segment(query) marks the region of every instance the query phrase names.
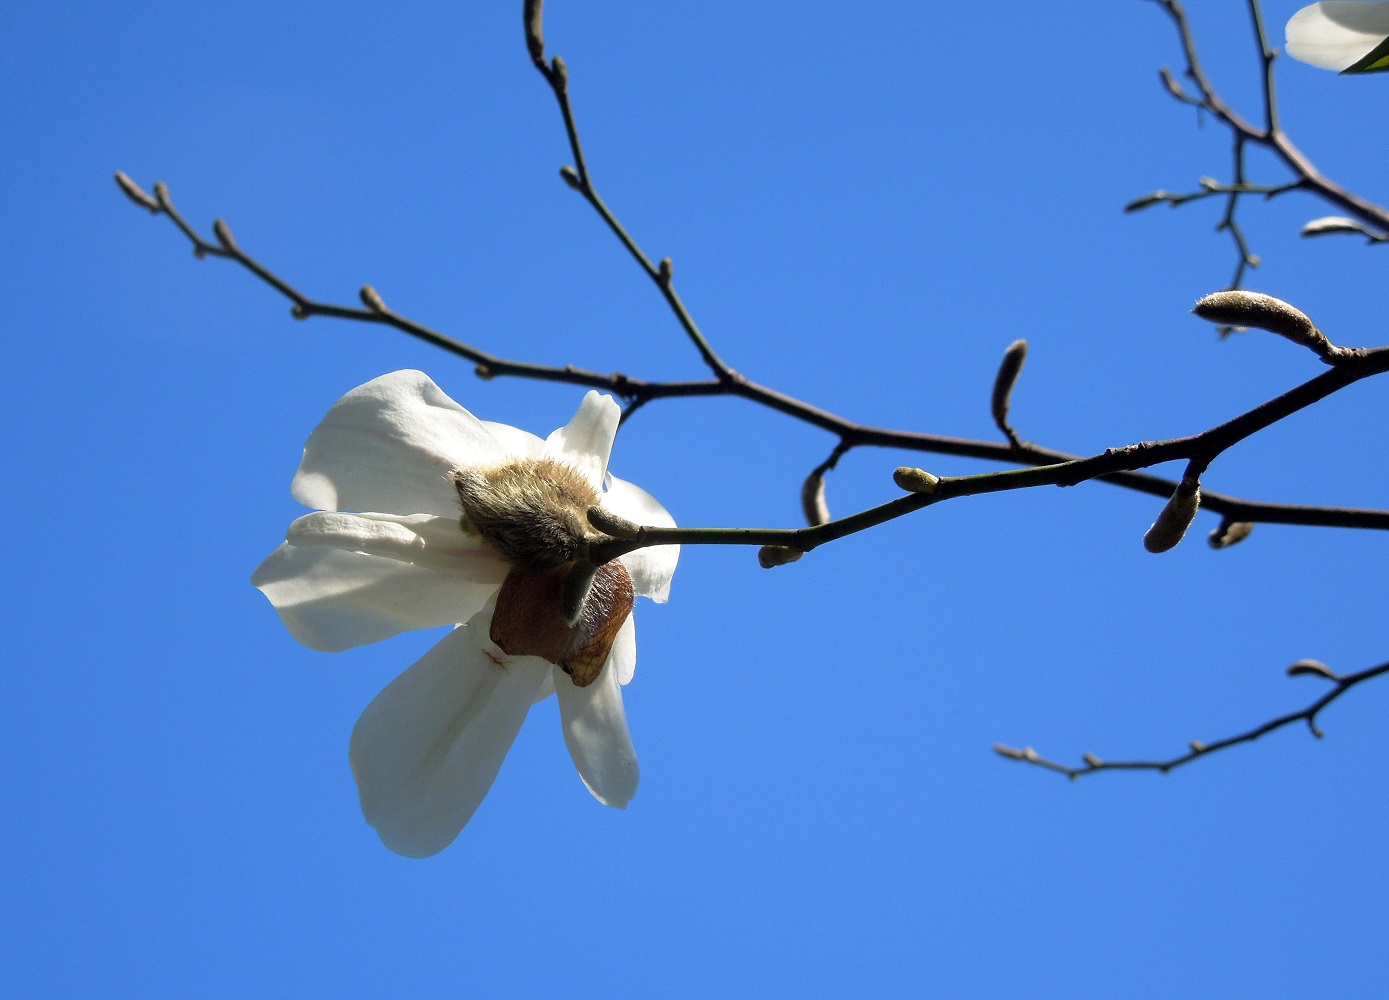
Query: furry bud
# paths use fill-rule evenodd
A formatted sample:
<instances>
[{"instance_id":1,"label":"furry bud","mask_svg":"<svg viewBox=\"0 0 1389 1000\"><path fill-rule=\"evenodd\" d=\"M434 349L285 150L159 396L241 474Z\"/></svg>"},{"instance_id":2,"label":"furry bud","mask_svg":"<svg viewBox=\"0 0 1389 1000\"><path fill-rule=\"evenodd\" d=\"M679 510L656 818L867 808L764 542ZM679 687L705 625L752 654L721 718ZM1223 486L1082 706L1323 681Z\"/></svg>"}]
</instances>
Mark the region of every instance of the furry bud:
<instances>
[{"instance_id":1,"label":"furry bud","mask_svg":"<svg viewBox=\"0 0 1389 1000\"><path fill-rule=\"evenodd\" d=\"M1270 295L1242 290L1228 290L1207 295L1198 301L1192 311L1199 317L1221 325L1258 328L1272 332L1312 350L1325 359L1335 351L1325 336L1304 313L1289 304Z\"/></svg>"},{"instance_id":2,"label":"furry bud","mask_svg":"<svg viewBox=\"0 0 1389 1000\"><path fill-rule=\"evenodd\" d=\"M794 562L800 559L804 554L802 550L787 546L777 545L764 545L759 549L758 560L763 569L768 569Z\"/></svg>"},{"instance_id":3,"label":"furry bud","mask_svg":"<svg viewBox=\"0 0 1389 1000\"><path fill-rule=\"evenodd\" d=\"M932 474L921 469L910 467L900 467L893 472L894 483L900 488L906 491L921 494L930 494L935 491L939 482L939 478Z\"/></svg>"},{"instance_id":4,"label":"furry bud","mask_svg":"<svg viewBox=\"0 0 1389 1000\"><path fill-rule=\"evenodd\" d=\"M1200 489L1198 480L1183 478L1153 524L1144 536L1144 547L1151 553L1162 553L1174 548L1181 540L1194 520L1199 507Z\"/></svg>"}]
</instances>

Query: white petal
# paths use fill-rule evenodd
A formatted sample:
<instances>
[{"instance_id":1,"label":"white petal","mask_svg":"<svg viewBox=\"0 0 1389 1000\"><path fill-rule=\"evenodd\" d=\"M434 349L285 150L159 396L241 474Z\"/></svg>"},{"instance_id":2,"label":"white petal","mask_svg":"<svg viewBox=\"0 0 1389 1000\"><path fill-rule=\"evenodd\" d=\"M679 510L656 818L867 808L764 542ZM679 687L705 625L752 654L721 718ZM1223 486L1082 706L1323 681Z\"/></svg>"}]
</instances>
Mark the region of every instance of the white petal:
<instances>
[{"instance_id":1,"label":"white petal","mask_svg":"<svg viewBox=\"0 0 1389 1000\"><path fill-rule=\"evenodd\" d=\"M350 757L364 815L390 850L413 858L435 854L453 841L486 795L550 665L535 657L507 657L487 639L491 614L483 613L450 634L378 695L359 718L351 736Z\"/></svg>"},{"instance_id":2,"label":"white petal","mask_svg":"<svg viewBox=\"0 0 1389 1000\"><path fill-rule=\"evenodd\" d=\"M556 690L553 680L553 676L551 672L547 672L545 678L537 692L532 703L538 703L555 694Z\"/></svg>"},{"instance_id":3,"label":"white petal","mask_svg":"<svg viewBox=\"0 0 1389 1000\"><path fill-rule=\"evenodd\" d=\"M613 669L620 684L624 686L630 683L633 678L636 664L635 616L630 614L621 627L614 641L605 669Z\"/></svg>"},{"instance_id":4,"label":"white petal","mask_svg":"<svg viewBox=\"0 0 1389 1000\"><path fill-rule=\"evenodd\" d=\"M545 441L536 435L524 430L502 423L485 420L481 422L506 449L509 454L516 457L538 457L544 453Z\"/></svg>"},{"instance_id":5,"label":"white petal","mask_svg":"<svg viewBox=\"0 0 1389 1000\"><path fill-rule=\"evenodd\" d=\"M584 398L578 410L566 426L553 432L545 441L545 455L564 459L584 473L596 490L601 490L622 410L612 398L590 390Z\"/></svg>"},{"instance_id":6,"label":"white petal","mask_svg":"<svg viewBox=\"0 0 1389 1000\"><path fill-rule=\"evenodd\" d=\"M386 638L403 631L466 621L496 593L507 571L506 563L480 541L470 540L448 519L426 517L392 518L385 515L357 515L317 512L294 521L287 538L253 574L252 583L268 597L293 637L311 648L335 652Z\"/></svg>"},{"instance_id":7,"label":"white petal","mask_svg":"<svg viewBox=\"0 0 1389 1000\"><path fill-rule=\"evenodd\" d=\"M1300 9L1288 22L1286 28L1286 52L1294 58L1324 69L1340 71L1356 63L1389 35L1389 3L1351 0L1329 0Z\"/></svg>"},{"instance_id":8,"label":"white petal","mask_svg":"<svg viewBox=\"0 0 1389 1000\"><path fill-rule=\"evenodd\" d=\"M458 516L459 504L447 474L456 467L498 464L511 455L509 448L490 428L452 400L425 375L417 371L398 371L373 380L347 393L331 409L310 436L290 491L299 502L318 509Z\"/></svg>"},{"instance_id":9,"label":"white petal","mask_svg":"<svg viewBox=\"0 0 1389 1000\"><path fill-rule=\"evenodd\" d=\"M618 675L610 659L597 679L585 688L575 686L569 676L555 667L553 677L558 699L566 745L586 787L603 804L623 809L636 793L639 776L637 762L627 726Z\"/></svg>"},{"instance_id":10,"label":"white petal","mask_svg":"<svg viewBox=\"0 0 1389 1000\"><path fill-rule=\"evenodd\" d=\"M663 545L639 549L621 557L621 561L631 576L635 593L663 603L668 599L671 580L676 567L680 549L678 545ZM640 526L676 527L675 522L665 508L648 493L635 485L615 477L609 477L609 486L601 501L605 508Z\"/></svg>"}]
</instances>

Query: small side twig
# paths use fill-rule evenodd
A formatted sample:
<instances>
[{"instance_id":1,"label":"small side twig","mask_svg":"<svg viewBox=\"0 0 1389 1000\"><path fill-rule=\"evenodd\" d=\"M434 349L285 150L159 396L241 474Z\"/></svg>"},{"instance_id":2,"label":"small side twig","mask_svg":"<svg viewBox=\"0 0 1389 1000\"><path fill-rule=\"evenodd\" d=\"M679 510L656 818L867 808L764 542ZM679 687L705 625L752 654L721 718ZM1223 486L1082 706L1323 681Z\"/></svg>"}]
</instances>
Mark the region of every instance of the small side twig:
<instances>
[{"instance_id":1,"label":"small side twig","mask_svg":"<svg viewBox=\"0 0 1389 1000\"><path fill-rule=\"evenodd\" d=\"M1304 722L1314 737L1320 738L1324 735L1317 722L1321 712L1350 689L1372 679L1389 673L1389 661L1349 675L1337 675L1315 661L1300 661L1286 669L1289 676L1315 675L1332 682L1332 688L1305 708L1274 718L1241 733L1210 742L1192 740L1186 753L1165 759L1143 760L1104 760L1091 753L1084 754L1080 765L1068 765L1040 755L1031 747L1018 748L998 743L992 749L1001 756L1062 774L1073 780L1096 772L1121 770L1134 771L1143 770L1167 773L1192 761L1233 746L1252 742L1269 733L1299 722Z\"/></svg>"}]
</instances>

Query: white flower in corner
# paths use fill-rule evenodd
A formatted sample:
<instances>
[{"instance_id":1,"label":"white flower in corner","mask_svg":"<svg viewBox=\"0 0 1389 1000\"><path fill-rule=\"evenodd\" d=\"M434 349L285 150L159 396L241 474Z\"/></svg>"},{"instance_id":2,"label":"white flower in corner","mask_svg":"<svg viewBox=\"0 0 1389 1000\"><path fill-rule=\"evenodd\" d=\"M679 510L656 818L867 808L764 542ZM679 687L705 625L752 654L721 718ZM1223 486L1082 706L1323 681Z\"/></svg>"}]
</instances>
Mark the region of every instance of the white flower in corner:
<instances>
[{"instance_id":1,"label":"white flower in corner","mask_svg":"<svg viewBox=\"0 0 1389 1000\"><path fill-rule=\"evenodd\" d=\"M572 626L561 611L573 561L603 535L589 526L585 513L594 504L637 524L674 526L666 510L645 491L606 473L620 412L613 399L590 391L569 423L544 440L510 426L478 420L418 371L398 371L354 389L337 402L310 436L291 489L296 500L316 510L292 522L287 537L251 577L297 640L314 649L338 651L411 630L463 622L372 700L352 731L350 757L365 817L392 851L414 857L432 856L454 840L488 791L532 703L556 692L566 744L585 785L600 802L621 808L635 795L639 775L620 694L636 667L635 630L630 614L634 595L666 601L679 547L642 548L600 567Z\"/></svg>"},{"instance_id":2,"label":"white flower in corner","mask_svg":"<svg viewBox=\"0 0 1389 1000\"><path fill-rule=\"evenodd\" d=\"M1286 25L1286 52L1294 58L1320 68L1341 72L1362 73L1389 70L1389 3L1364 0L1329 0L1303 8L1295 13Z\"/></svg>"}]
</instances>

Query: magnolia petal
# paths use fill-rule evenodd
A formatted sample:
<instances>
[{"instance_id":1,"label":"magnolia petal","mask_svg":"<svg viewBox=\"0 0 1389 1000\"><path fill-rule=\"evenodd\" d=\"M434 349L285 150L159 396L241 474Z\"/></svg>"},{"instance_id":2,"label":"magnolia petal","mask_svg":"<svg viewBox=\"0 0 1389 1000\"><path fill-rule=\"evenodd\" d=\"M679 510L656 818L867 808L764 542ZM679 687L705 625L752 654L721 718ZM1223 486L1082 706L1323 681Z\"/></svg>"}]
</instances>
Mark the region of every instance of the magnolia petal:
<instances>
[{"instance_id":1,"label":"magnolia petal","mask_svg":"<svg viewBox=\"0 0 1389 1000\"><path fill-rule=\"evenodd\" d=\"M680 549L679 545L661 545L639 549L619 557L631 576L635 594L663 603L668 599L671 580L677 564ZM602 498L602 507L640 526L657 527L676 527L673 518L655 498L638 486L609 475L609 486Z\"/></svg>"},{"instance_id":2,"label":"magnolia petal","mask_svg":"<svg viewBox=\"0 0 1389 1000\"><path fill-rule=\"evenodd\" d=\"M621 409L612 398L591 390L585 396L578 410L566 426L551 433L545 442L544 455L555 458L562 458L580 470L589 480L596 491L601 491L613 443L620 419Z\"/></svg>"},{"instance_id":3,"label":"magnolia petal","mask_svg":"<svg viewBox=\"0 0 1389 1000\"><path fill-rule=\"evenodd\" d=\"M388 518L382 515L344 515L319 512L299 519L291 525L288 541L277 548L252 575L251 582L266 595L295 639L313 649L339 651L390 637L403 631L463 622L481 609L497 590L508 568L491 552L470 550L457 541L453 558L444 558L448 546L442 540L434 547L438 519Z\"/></svg>"},{"instance_id":4,"label":"magnolia petal","mask_svg":"<svg viewBox=\"0 0 1389 1000\"><path fill-rule=\"evenodd\" d=\"M636 645L634 616L628 615L614 641L607 663L606 668L614 671L620 684L624 686L630 683L633 678L636 664Z\"/></svg>"},{"instance_id":5,"label":"magnolia petal","mask_svg":"<svg viewBox=\"0 0 1389 1000\"><path fill-rule=\"evenodd\" d=\"M532 433L503 423L482 420L482 424L506 449L509 455L516 457L538 457L544 453L545 441Z\"/></svg>"},{"instance_id":6,"label":"magnolia petal","mask_svg":"<svg viewBox=\"0 0 1389 1000\"><path fill-rule=\"evenodd\" d=\"M443 517L421 514L399 516L373 513L357 514L326 511L317 511L300 517L291 523L285 539L289 544L302 547L317 546L336 548L389 558L496 587L505 577L509 567L496 550L477 535L463 530L457 517Z\"/></svg>"},{"instance_id":7,"label":"magnolia petal","mask_svg":"<svg viewBox=\"0 0 1389 1000\"><path fill-rule=\"evenodd\" d=\"M399 514L427 514L458 517L460 507L447 474L456 467L496 464L511 456L507 445L490 428L446 395L422 372L407 370L386 374L350 391L333 406L306 442L302 461L290 488L295 498L304 505L324 510L378 511Z\"/></svg>"},{"instance_id":8,"label":"magnolia petal","mask_svg":"<svg viewBox=\"0 0 1389 1000\"><path fill-rule=\"evenodd\" d=\"M639 777L638 765L625 718L618 675L610 661L593 683L583 688L578 687L558 667L554 668L553 681L556 689L566 745L586 787L602 804L623 809L636 793Z\"/></svg>"},{"instance_id":9,"label":"magnolia petal","mask_svg":"<svg viewBox=\"0 0 1389 1000\"><path fill-rule=\"evenodd\" d=\"M1328 0L1304 8L1295 13L1286 25L1286 52L1294 58L1320 68L1339 72L1355 64L1389 36L1389 3L1363 0Z\"/></svg>"},{"instance_id":10,"label":"magnolia petal","mask_svg":"<svg viewBox=\"0 0 1389 1000\"><path fill-rule=\"evenodd\" d=\"M555 694L556 690L553 679L553 672L547 672L545 678L533 699L533 703L538 703Z\"/></svg>"},{"instance_id":11,"label":"magnolia petal","mask_svg":"<svg viewBox=\"0 0 1389 1000\"><path fill-rule=\"evenodd\" d=\"M353 729L349 756L365 818L390 850L409 857L425 857L439 852L455 839L486 795L550 666L535 657L507 657L486 639L490 616L483 612L456 629L382 691L365 710Z\"/></svg>"}]
</instances>

